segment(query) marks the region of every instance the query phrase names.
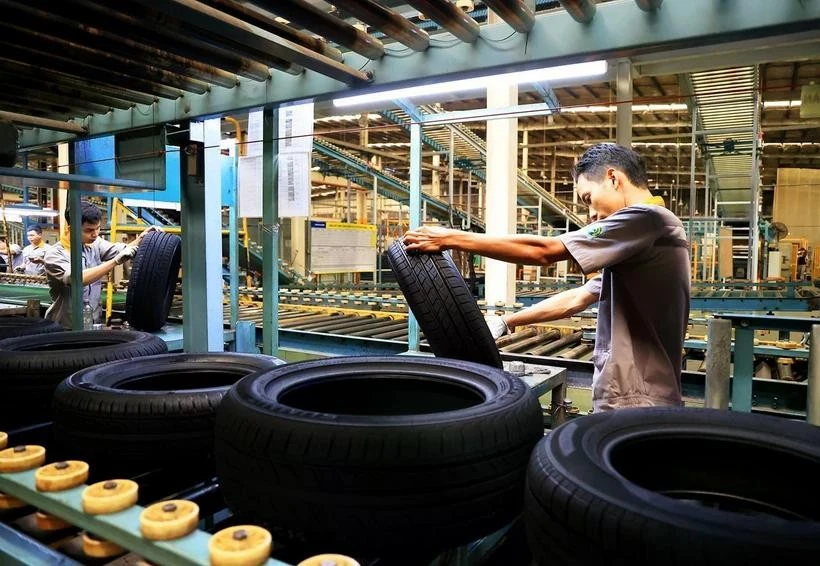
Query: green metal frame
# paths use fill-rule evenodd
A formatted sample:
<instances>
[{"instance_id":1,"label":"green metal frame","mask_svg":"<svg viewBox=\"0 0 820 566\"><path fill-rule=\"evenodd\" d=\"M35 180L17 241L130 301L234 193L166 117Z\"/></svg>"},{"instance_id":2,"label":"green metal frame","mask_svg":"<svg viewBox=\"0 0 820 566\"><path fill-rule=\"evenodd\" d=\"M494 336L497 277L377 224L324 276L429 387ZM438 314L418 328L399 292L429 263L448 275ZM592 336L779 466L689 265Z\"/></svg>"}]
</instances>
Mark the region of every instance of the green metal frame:
<instances>
[{"instance_id":1,"label":"green metal frame","mask_svg":"<svg viewBox=\"0 0 820 566\"><path fill-rule=\"evenodd\" d=\"M374 82L366 88L352 89L329 77L311 71L295 77L279 71L265 83L242 78L238 87L231 89L216 87L201 95L187 94L176 100L160 100L153 105L92 116L82 121L91 136L150 125L279 104L289 101L312 98L319 99L415 84L435 82L445 77L449 79L578 62L594 58L629 57L697 46L707 47L749 39L764 41L768 38L816 30L820 24L820 2L813 0L792 1L746 0L742 3L711 0L690 0L686 2L666 2L661 9L646 14L632 2L613 2L601 4L595 18L587 24L576 23L565 10L538 15L531 33L509 35L509 27L504 23L482 26L481 40L472 44L460 43L446 49L433 49L400 57L387 56L373 62L353 53L346 53L346 65L374 73ZM36 128L22 133L21 147L26 148L71 139L72 135Z\"/></svg>"},{"instance_id":2,"label":"green metal frame","mask_svg":"<svg viewBox=\"0 0 820 566\"><path fill-rule=\"evenodd\" d=\"M184 537L170 541L151 541L143 538L139 529L139 517L144 507L135 505L123 511L107 515L89 515L82 510L81 495L85 485L59 492L39 492L35 486L35 470L13 473L0 473L0 491L22 500L45 512L61 518L76 526L123 547L142 556L152 562L166 566L209 566L207 546L211 535L199 529ZM270 559L264 565L269 566L290 566L286 563Z\"/></svg>"}]
</instances>

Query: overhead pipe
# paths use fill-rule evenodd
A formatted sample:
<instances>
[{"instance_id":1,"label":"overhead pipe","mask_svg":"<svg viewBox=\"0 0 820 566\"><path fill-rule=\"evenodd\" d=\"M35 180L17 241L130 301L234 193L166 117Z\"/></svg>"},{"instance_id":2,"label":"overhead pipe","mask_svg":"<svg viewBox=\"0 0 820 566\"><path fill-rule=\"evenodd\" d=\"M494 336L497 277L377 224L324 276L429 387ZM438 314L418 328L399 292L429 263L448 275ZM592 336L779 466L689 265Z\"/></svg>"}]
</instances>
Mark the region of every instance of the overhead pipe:
<instances>
[{"instance_id":1,"label":"overhead pipe","mask_svg":"<svg viewBox=\"0 0 820 566\"><path fill-rule=\"evenodd\" d=\"M252 3L261 6L293 23L312 31L369 59L380 59L384 54L384 47L382 42L343 20L324 11L304 0L253 0Z\"/></svg>"},{"instance_id":2,"label":"overhead pipe","mask_svg":"<svg viewBox=\"0 0 820 566\"><path fill-rule=\"evenodd\" d=\"M41 83L49 84L63 88L78 89L82 91L96 93L101 95L135 103L150 105L156 101L156 97L136 91L82 79L62 73L50 70L45 70L35 66L7 59L0 56L0 72L18 77L18 81L25 83L34 80L34 84Z\"/></svg>"},{"instance_id":3,"label":"overhead pipe","mask_svg":"<svg viewBox=\"0 0 820 566\"><path fill-rule=\"evenodd\" d=\"M95 92L85 91L59 84L53 81L43 81L37 78L16 76L0 69L0 84L15 84L16 88L24 92L28 91L40 93L49 93L62 99L73 99L82 100L111 108L128 109L135 104L129 101L99 94Z\"/></svg>"},{"instance_id":4,"label":"overhead pipe","mask_svg":"<svg viewBox=\"0 0 820 566\"><path fill-rule=\"evenodd\" d=\"M277 21L273 15L253 4L243 4L235 0L202 0L207 4L217 8L231 15L249 22L265 30L308 48L316 52L340 62L345 61L342 52L328 43L325 39L312 35Z\"/></svg>"},{"instance_id":5,"label":"overhead pipe","mask_svg":"<svg viewBox=\"0 0 820 566\"><path fill-rule=\"evenodd\" d=\"M113 33L108 29L101 29L61 15L51 10L41 10L26 4L16 4L7 0L0 0L0 7L6 8L7 13L14 8L9 8L8 4L15 4L21 22L25 18L35 18L48 23L49 34L45 36L50 39L59 39L104 53L124 58L131 62L136 59L145 64L171 72L228 88L234 87L237 83L236 74L205 63L158 48L143 38L139 41ZM34 35L43 35L21 26L14 26L17 30Z\"/></svg>"},{"instance_id":6,"label":"overhead pipe","mask_svg":"<svg viewBox=\"0 0 820 566\"><path fill-rule=\"evenodd\" d=\"M0 110L0 118L8 120L19 125L37 127L52 130L83 135L87 133L87 129L80 125L70 122L64 122L46 118L31 116L19 113L4 111Z\"/></svg>"},{"instance_id":7,"label":"overhead pipe","mask_svg":"<svg viewBox=\"0 0 820 566\"><path fill-rule=\"evenodd\" d=\"M642 10L649 12L655 11L661 7L663 0L635 0L638 7Z\"/></svg>"},{"instance_id":8,"label":"overhead pipe","mask_svg":"<svg viewBox=\"0 0 820 566\"><path fill-rule=\"evenodd\" d=\"M13 106L24 113L36 113L53 118L67 116L72 118L79 117L84 117L93 113L85 109L64 104L51 103L31 100L6 93L0 96L0 107L9 108Z\"/></svg>"},{"instance_id":9,"label":"overhead pipe","mask_svg":"<svg viewBox=\"0 0 820 566\"><path fill-rule=\"evenodd\" d=\"M429 34L399 14L387 8L372 0L334 0L334 5L348 12L362 21L369 24L380 31L411 49L419 52L424 51L429 47Z\"/></svg>"},{"instance_id":10,"label":"overhead pipe","mask_svg":"<svg viewBox=\"0 0 820 566\"><path fill-rule=\"evenodd\" d=\"M140 78L128 76L124 74L96 68L92 65L88 65L54 53L49 53L22 47L18 45L8 45L9 50L14 50L16 59L33 66L65 73L80 78L103 82L107 81L113 82L126 88L152 94L166 99L176 99L183 95L181 91L173 88Z\"/></svg>"},{"instance_id":11,"label":"overhead pipe","mask_svg":"<svg viewBox=\"0 0 820 566\"><path fill-rule=\"evenodd\" d=\"M331 78L350 85L371 82L370 74L346 65L317 53L211 7L196 0L167 0L161 3L156 3L152 0L131 0L135 3L149 10L155 10L166 16L163 20L176 19L202 30L208 34L217 36L223 41L227 41L237 49L249 49L256 53L286 60Z\"/></svg>"},{"instance_id":12,"label":"overhead pipe","mask_svg":"<svg viewBox=\"0 0 820 566\"><path fill-rule=\"evenodd\" d=\"M208 91L209 85L203 81L179 75L160 68L143 64L134 59L99 51L46 34L12 27L0 21L0 42L13 45L18 48L26 48L38 53L58 55L79 63L94 67L99 70L106 70L190 92L202 94Z\"/></svg>"},{"instance_id":13,"label":"overhead pipe","mask_svg":"<svg viewBox=\"0 0 820 566\"><path fill-rule=\"evenodd\" d=\"M89 0L65 0L61 2L53 3L48 0L29 0L40 7L60 13L63 17L74 18L77 10L83 13L84 19L79 28L88 33L95 33L99 30L105 30L105 37L126 37L141 44L150 44L155 47L204 64L257 81L267 81L270 77L269 65L207 42L203 39L165 26L153 25L146 20L124 12L121 4L115 8L104 3L97 4ZM270 65L286 72L297 72L290 63L279 61L282 66Z\"/></svg>"},{"instance_id":14,"label":"overhead pipe","mask_svg":"<svg viewBox=\"0 0 820 566\"><path fill-rule=\"evenodd\" d=\"M479 36L480 27L478 23L463 10L447 0L408 0L408 4L419 10L428 18L434 21L465 43L474 43Z\"/></svg>"},{"instance_id":15,"label":"overhead pipe","mask_svg":"<svg viewBox=\"0 0 820 566\"><path fill-rule=\"evenodd\" d=\"M499 16L517 32L526 34L532 30L535 22L535 14L533 10L527 3L522 0L484 0L485 5Z\"/></svg>"},{"instance_id":16,"label":"overhead pipe","mask_svg":"<svg viewBox=\"0 0 820 566\"><path fill-rule=\"evenodd\" d=\"M559 0L560 3L573 19L581 23L587 23L591 21L594 16L596 8L594 2L591 0Z\"/></svg>"},{"instance_id":17,"label":"overhead pipe","mask_svg":"<svg viewBox=\"0 0 820 566\"><path fill-rule=\"evenodd\" d=\"M10 100L17 99L22 103L40 103L57 107L63 107L70 110L84 111L88 114L105 114L112 109L107 106L90 102L81 98L71 98L65 97L46 91L41 91L34 89L25 88L18 85L11 89L6 89L0 95L0 99L4 98Z\"/></svg>"},{"instance_id":18,"label":"overhead pipe","mask_svg":"<svg viewBox=\"0 0 820 566\"><path fill-rule=\"evenodd\" d=\"M293 75L301 74L304 70L303 65L279 52L280 43L286 41L243 21L195 0L168 0L162 3L157 3L152 0L131 0L139 12L132 15L152 21L156 26L166 28L197 43L236 53Z\"/></svg>"}]
</instances>

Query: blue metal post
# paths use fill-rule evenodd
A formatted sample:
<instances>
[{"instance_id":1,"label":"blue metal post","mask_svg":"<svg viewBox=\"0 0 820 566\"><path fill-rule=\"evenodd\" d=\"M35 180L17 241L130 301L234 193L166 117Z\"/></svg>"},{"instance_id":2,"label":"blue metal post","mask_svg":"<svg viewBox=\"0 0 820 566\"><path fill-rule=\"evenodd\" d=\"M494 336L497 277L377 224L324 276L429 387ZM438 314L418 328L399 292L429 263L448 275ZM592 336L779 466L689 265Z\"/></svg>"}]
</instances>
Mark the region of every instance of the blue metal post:
<instances>
[{"instance_id":1,"label":"blue metal post","mask_svg":"<svg viewBox=\"0 0 820 566\"><path fill-rule=\"evenodd\" d=\"M235 352L244 353L258 354L259 350L256 345L256 324L252 321L238 321L235 326L234 349Z\"/></svg>"},{"instance_id":2,"label":"blue metal post","mask_svg":"<svg viewBox=\"0 0 820 566\"><path fill-rule=\"evenodd\" d=\"M263 353L277 356L279 347L278 324L278 300L279 288L278 271L279 243L278 192L278 111L268 107L264 109L263 126L263 227L262 235L263 253Z\"/></svg>"},{"instance_id":3,"label":"blue metal post","mask_svg":"<svg viewBox=\"0 0 820 566\"><path fill-rule=\"evenodd\" d=\"M410 229L418 228L421 224L421 133L421 123L413 122L410 127L411 140L410 151L410 166L409 225ZM408 317L408 351L419 352L419 328L418 323L411 311Z\"/></svg>"},{"instance_id":4,"label":"blue metal post","mask_svg":"<svg viewBox=\"0 0 820 566\"><path fill-rule=\"evenodd\" d=\"M751 412L753 371L754 329L748 326L736 326L735 332L734 371L732 379L732 411Z\"/></svg>"}]
</instances>

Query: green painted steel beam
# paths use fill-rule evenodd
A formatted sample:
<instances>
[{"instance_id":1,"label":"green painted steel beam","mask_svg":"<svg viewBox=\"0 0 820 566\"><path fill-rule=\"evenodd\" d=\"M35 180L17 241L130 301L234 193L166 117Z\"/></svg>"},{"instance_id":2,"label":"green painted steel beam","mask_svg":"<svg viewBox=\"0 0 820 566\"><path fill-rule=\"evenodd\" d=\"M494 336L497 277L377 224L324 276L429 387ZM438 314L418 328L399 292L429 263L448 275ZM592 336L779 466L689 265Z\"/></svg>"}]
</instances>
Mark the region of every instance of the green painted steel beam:
<instances>
[{"instance_id":1,"label":"green painted steel beam","mask_svg":"<svg viewBox=\"0 0 820 566\"><path fill-rule=\"evenodd\" d=\"M270 81L260 82L245 79L235 88L214 87L202 95L187 94L175 100L165 100L127 110L115 110L86 118L83 122L92 136L150 125L225 113L308 98L327 99L336 96L458 78L585 61L596 58L628 57L698 46L715 46L745 40L790 35L817 29L820 24L820 0L785 1L753 0L726 2L711 0L689 0L685 2L666 2L661 9L651 13L641 12L633 2L612 2L601 4L590 24L577 24L565 10L538 15L532 33L510 35L506 23L481 27L481 40L473 44L459 43L447 49L433 49L400 57L386 56L373 62L353 53L346 53L346 65L374 73L373 85L366 88L351 88L340 82L314 72L293 76L275 70ZM72 135L36 128L23 133L21 146L25 148L70 139Z\"/></svg>"},{"instance_id":2,"label":"green painted steel beam","mask_svg":"<svg viewBox=\"0 0 820 566\"><path fill-rule=\"evenodd\" d=\"M81 495L86 485L58 492L39 492L35 486L35 470L13 473L0 473L0 491L27 502L42 511L56 516L74 525L136 553L150 561L167 566L209 566L208 549L209 533L199 530L176 540L156 542L143 538L139 528L139 517L144 507L135 505L123 511L107 515L91 515L84 512L82 506ZM270 558L264 566L288 566L287 564Z\"/></svg>"}]
</instances>

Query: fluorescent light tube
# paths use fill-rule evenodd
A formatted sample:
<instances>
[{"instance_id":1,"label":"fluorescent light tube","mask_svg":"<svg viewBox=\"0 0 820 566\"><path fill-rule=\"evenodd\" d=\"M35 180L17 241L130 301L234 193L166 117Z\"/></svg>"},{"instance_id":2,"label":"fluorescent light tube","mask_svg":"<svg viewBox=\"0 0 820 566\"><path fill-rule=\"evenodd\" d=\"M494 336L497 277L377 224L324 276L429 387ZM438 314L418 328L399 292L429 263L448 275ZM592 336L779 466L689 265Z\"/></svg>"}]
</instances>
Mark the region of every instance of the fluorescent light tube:
<instances>
[{"instance_id":1,"label":"fluorescent light tube","mask_svg":"<svg viewBox=\"0 0 820 566\"><path fill-rule=\"evenodd\" d=\"M487 88L490 85L507 85L562 80L603 75L608 70L606 61L590 62L493 75L453 81L434 83L430 84L338 98L333 101L334 106L341 107L351 106L403 98L410 99L417 97Z\"/></svg>"}]
</instances>

